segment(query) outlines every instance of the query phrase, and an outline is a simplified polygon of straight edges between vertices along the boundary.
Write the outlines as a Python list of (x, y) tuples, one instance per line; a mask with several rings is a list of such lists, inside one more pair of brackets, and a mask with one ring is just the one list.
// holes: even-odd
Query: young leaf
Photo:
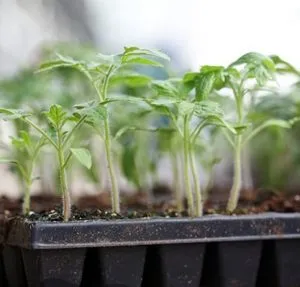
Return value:
[(191, 115), (193, 112), (195, 108), (195, 104), (187, 101), (181, 101), (178, 105), (178, 110), (180, 114), (184, 116), (185, 115)]
[(263, 123), (263, 126), (266, 127), (271, 126), (275, 126), (283, 128), (290, 128), (291, 126), (290, 122), (288, 121), (283, 120), (279, 119), (270, 119)]
[(52, 60), (54, 61), (50, 61), (42, 63), (39, 68), (36, 72), (37, 73), (48, 71), (56, 68), (63, 67), (67, 67), (72, 65), (68, 64), (67, 64), (60, 60)]
[(148, 85), (151, 81), (151, 78), (145, 75), (139, 74), (137, 73), (127, 72), (123, 74), (117, 74), (112, 76), (110, 80), (110, 85), (118, 84), (122, 84), (126, 85), (130, 87), (137, 87), (144, 86)]
[(164, 53), (161, 52), (161, 51), (154, 49), (141, 49), (137, 47), (124, 47), (124, 50), (123, 57), (126, 58), (126, 56), (133, 56), (131, 55), (138, 56), (149, 56), (158, 58), (170, 61), (170, 57)]
[(21, 150), (25, 150), (26, 148), (26, 146), (23, 139), (15, 137), (11, 137), (11, 143), (16, 149)]
[(259, 66), (261, 65), (263, 66), (268, 70), (275, 72), (275, 65), (271, 58), (263, 55), (259, 53), (254, 52), (250, 52), (246, 54), (245, 54), (242, 56), (237, 60), (231, 64), (230, 63), (229, 67), (236, 66), (244, 64), (249, 65), (251, 64), (255, 66)]
[(219, 89), (223, 87), (225, 82), (225, 71), (224, 67), (220, 66), (203, 66), (198, 73), (187, 73), (184, 77), (183, 81), (186, 87), (189, 89), (195, 88), (196, 92), (196, 101), (206, 100), (213, 89)]
[(21, 132), (20, 130), (20, 136), (26, 146), (30, 148), (31, 146), (32, 148), (32, 142), (30, 137), (27, 131), (22, 130)]
[(279, 119), (271, 119), (264, 122), (253, 130), (251, 132), (244, 140), (243, 142), (244, 144), (248, 142), (263, 130), (269, 127), (274, 126), (276, 127), (288, 129), (292, 127), (293, 123), (294, 120), (287, 121)]
[(163, 67), (163, 66), (160, 62), (153, 60), (141, 57), (135, 56), (130, 56), (132, 57), (127, 57), (125, 58), (127, 59), (123, 60), (123, 64), (132, 64), (145, 65), (157, 67)]
[(158, 98), (160, 99), (155, 99), (147, 100), (147, 101), (151, 106), (164, 107), (168, 107), (168, 108), (172, 106), (177, 103), (178, 103), (178, 100), (173, 98)]
[(185, 83), (194, 82), (199, 73), (197, 72), (190, 72), (186, 73), (183, 77), (183, 82)]
[(14, 109), (12, 109), (0, 108), (0, 119), (7, 121), (7, 120), (11, 120), (25, 117), (30, 115), (30, 114), (20, 110)]
[(121, 56), (121, 64), (130, 64), (147, 65), (151, 66), (162, 67), (163, 65), (155, 59), (160, 59), (169, 61), (170, 59), (167, 55), (157, 50), (139, 49), (141, 48), (135, 47), (125, 47), (124, 50), (123, 54)]
[(27, 155), (30, 156), (31, 156), (33, 145), (29, 135), (26, 131), (20, 131), (20, 137), (11, 137), (11, 142), (13, 146), (17, 149), (21, 151), (26, 151)]
[(100, 53), (99, 54), (98, 52), (97, 57), (103, 64), (111, 64), (116, 63), (118, 59), (118, 55), (107, 55)]
[(100, 103), (101, 106), (104, 106), (110, 103), (117, 102), (123, 102), (135, 104), (143, 104), (148, 103), (148, 100), (144, 98), (132, 96), (121, 94), (123, 95), (118, 95), (114, 96), (112, 95), (106, 100)]
[(223, 112), (218, 103), (206, 100), (206, 101), (197, 102), (195, 106), (195, 112), (199, 117), (216, 116), (223, 116)]
[(157, 94), (159, 96), (177, 98), (179, 98), (179, 92), (175, 84), (170, 81), (166, 80), (167, 81), (156, 80), (154, 81), (152, 81), (152, 87), (153, 89)]
[(135, 160), (137, 149), (133, 147), (129, 146), (125, 146), (127, 147), (124, 147), (121, 160), (121, 164), (122, 170), (127, 179), (133, 183), (138, 187), (140, 185), (137, 168), (136, 165)]
[(67, 119), (67, 114), (60, 105), (57, 105), (55, 104), (50, 107), (49, 111), (45, 112), (45, 114), (47, 117), (49, 121), (54, 127), (59, 128), (63, 126)]
[(222, 117), (216, 115), (212, 115), (208, 117), (208, 123), (227, 128), (232, 134), (237, 134), (236, 128), (231, 125), (225, 121)]
[(82, 61), (78, 61), (68, 56), (64, 56), (58, 53), (56, 53), (56, 55), (58, 58), (60, 60), (67, 64), (74, 65), (80, 64), (84, 62)]
[(251, 52), (242, 56), (237, 60), (230, 65), (228, 66), (231, 67), (242, 65), (245, 65), (245, 78), (255, 78), (259, 86), (263, 86), (268, 80), (271, 80), (275, 78), (275, 76), (276, 68), (274, 63), (271, 58), (268, 57), (258, 53), (252, 52)]
[(0, 158), (0, 164), (8, 163), (17, 164), (16, 160), (6, 159), (4, 158)]
[(280, 73), (289, 73), (294, 74), (298, 76), (300, 76), (300, 71), (299, 71), (292, 65), (286, 61), (283, 60), (283, 59), (276, 55), (271, 55), (270, 57), (275, 64), (276, 66), (276, 71)]
[(70, 149), (72, 153), (81, 164), (87, 168), (90, 169), (92, 165), (92, 158), (90, 153), (89, 150), (88, 150), (84, 148), (72, 148)]

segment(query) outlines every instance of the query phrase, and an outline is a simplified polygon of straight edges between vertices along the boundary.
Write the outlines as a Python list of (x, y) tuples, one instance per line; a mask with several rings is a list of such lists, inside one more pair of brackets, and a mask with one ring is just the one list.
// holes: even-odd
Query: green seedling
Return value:
[(244, 100), (246, 95), (252, 90), (247, 87), (247, 81), (254, 79), (258, 88), (264, 88), (269, 81), (275, 81), (276, 71), (276, 66), (272, 59), (266, 56), (256, 53), (248, 53), (239, 58), (239, 59), (230, 65), (227, 69), (228, 74), (226, 78), (227, 83), (233, 92), (236, 103), (236, 108), (238, 124), (241, 127), (246, 127), (240, 129), (234, 143), (235, 150), (234, 163), (234, 179), (227, 206), (227, 210), (231, 212), (236, 209), (239, 197), (241, 186), (241, 155), (243, 147), (249, 143), (251, 139), (265, 129), (271, 126), (275, 126), (281, 128), (290, 128), (293, 122), (279, 119), (270, 119), (266, 120), (250, 131), (249, 131), (248, 127), (252, 124), (246, 121), (247, 111)]
[[(135, 73), (129, 68), (135, 65), (145, 65), (161, 67), (163, 65), (155, 59), (170, 60), (167, 56), (159, 51), (142, 49), (135, 47), (125, 47), (123, 54), (109, 55), (98, 54), (96, 60), (92, 62), (78, 61), (71, 58), (58, 55), (57, 60), (52, 61), (42, 64), (39, 71), (44, 71), (51, 70), (55, 68), (67, 67), (76, 69), (83, 73), (87, 78), (96, 91), (97, 96), (95, 104), (97, 111), (94, 115), (89, 118), (91, 123), (103, 137), (105, 145), (105, 149), (108, 169), (110, 177), (112, 193), (112, 208), (113, 212), (120, 213), (120, 208), (119, 189), (112, 157), (112, 140), (109, 114), (107, 104), (111, 102), (122, 100), (126, 103), (131, 102), (136, 102), (136, 98), (123, 97), (122, 99), (112, 99), (108, 93), (108, 89), (111, 81), (124, 80), (137, 84), (142, 82), (149, 81), (149, 77)], [(103, 122), (103, 134), (100, 126)], [(81, 116), (85, 110), (81, 109)], [(99, 116), (95, 118), (95, 114)], [(101, 123), (98, 122), (101, 118)]]
[[(241, 163), (242, 148), (253, 138), (263, 130), (268, 127), (273, 126), (284, 128), (290, 128), (293, 121), (287, 121), (279, 119), (268, 119), (264, 121), (258, 126), (251, 128), (253, 123), (247, 119), (247, 106), (245, 100), (245, 96), (253, 91), (253, 89), (257, 92), (266, 88), (268, 82), (275, 81), (276, 70), (276, 66), (270, 57), (265, 56), (258, 53), (250, 52), (241, 57), (226, 68), (213, 66), (204, 66), (199, 73), (192, 73), (189, 75), (188, 82), (192, 86), (196, 88), (196, 96), (202, 97), (206, 97), (214, 90), (219, 90), (223, 88), (227, 88), (231, 90), (235, 100), (236, 110), (236, 123), (234, 127), (236, 131), (236, 135), (234, 139), (226, 133), (225, 134), (229, 142), (232, 146), (234, 150), (234, 178), (227, 206), (227, 209), (230, 213), (236, 209), (242, 184)], [(255, 86), (251, 89), (251, 81), (255, 82)]]
[[(280, 129), (276, 127), (271, 127), (258, 137), (254, 138), (251, 143), (252, 155), (253, 160), (256, 164), (257, 173), (259, 174), (259, 186), (270, 189), (284, 190), (290, 182), (293, 175), (298, 173), (299, 167), (299, 150), (297, 146), (299, 130), (299, 125), (295, 125), (291, 130)], [(293, 95), (293, 90), (286, 92), (270, 93), (263, 97), (258, 99), (250, 107), (248, 118), (253, 122), (262, 122), (271, 118), (276, 118), (288, 121), (295, 118), (300, 115), (299, 111), (298, 96), (299, 90), (295, 90), (295, 95)], [(272, 143), (272, 148), (270, 148), (270, 143)]]
[[(183, 80), (179, 79), (171, 79), (164, 81), (153, 81), (152, 86), (158, 97), (147, 100), (153, 109), (169, 116), (172, 121), (173, 128), (176, 130), (182, 139), (184, 154), (184, 181), (190, 216), (201, 216), (203, 213), (203, 202), (200, 182), (197, 171), (194, 151), (195, 145), (201, 131), (208, 125), (218, 125), (226, 128), (234, 133), (235, 131), (223, 118), (222, 111), (217, 103), (209, 101), (205, 98), (201, 98), (197, 96), (191, 96), (189, 93), (190, 89), (190, 85), (184, 85), (190, 75), (186, 75)], [(197, 91), (201, 93), (206, 93), (205, 86)], [(191, 171), (194, 188), (192, 188), (190, 176)], [(176, 205), (180, 206), (180, 202)]]
[[(73, 139), (76, 133), (82, 125), (84, 123), (85, 117), (82, 118), (70, 127), (68, 125), (71, 119), (74, 120), (74, 117), (69, 117), (60, 105), (52, 105), (48, 111), (44, 113), (49, 123), (49, 129), (47, 130), (43, 129), (37, 125), (30, 119), (30, 115), (24, 113), (17, 110), (7, 109), (0, 109), (0, 113), (12, 119), (19, 118), (21, 119), (40, 134), (43, 144), (46, 142), (53, 147), (57, 155), (59, 169), (60, 191), (63, 197), (63, 211), (64, 221), (68, 221), (71, 216), (71, 199), (67, 184), (66, 170), (73, 155), (83, 165), (88, 168), (92, 166), (91, 156), (88, 150), (83, 148), (72, 148)], [(25, 133), (23, 139), (24, 140), (29, 141)], [(20, 141), (15, 141), (15, 144), (20, 144)], [(41, 144), (39, 142), (38, 148)], [(28, 181), (30, 183), (29, 178)]]
[(12, 142), (12, 153), (11, 158), (4, 158), (0, 159), (0, 163), (6, 163), (13, 164), (17, 167), (18, 175), (20, 180), (23, 184), (24, 192), (23, 204), (22, 211), (24, 215), (28, 215), (30, 211), (30, 193), (33, 182), (38, 178), (33, 176), (35, 165), (41, 149), (45, 144), (45, 138), (42, 136), (38, 138), (31, 135), (26, 131), (19, 131), (20, 137), (12, 137), (11, 144)]

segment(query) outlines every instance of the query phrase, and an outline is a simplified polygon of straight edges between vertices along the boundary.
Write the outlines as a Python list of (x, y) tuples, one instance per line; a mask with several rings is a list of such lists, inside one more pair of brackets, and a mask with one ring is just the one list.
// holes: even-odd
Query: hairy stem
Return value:
[(112, 205), (112, 211), (118, 213), (120, 213), (120, 207), (119, 192), (118, 183), (116, 177), (112, 159), (111, 142), (111, 138), (109, 124), (108, 118), (104, 120), (105, 140), (105, 148), (107, 163), (107, 167), (109, 172), (111, 183), (111, 189), (112, 195), (111, 193)]
[(24, 215), (28, 215), (30, 211), (30, 191), (31, 183), (29, 182), (25, 182), (24, 191), (24, 198), (23, 200), (22, 211)]
[(198, 175), (197, 174), (197, 169), (195, 160), (195, 156), (193, 151), (191, 147), (190, 147), (189, 151), (190, 163), (192, 174), (194, 186), (195, 196), (195, 210), (196, 216), (202, 216), (203, 214), (203, 204), (201, 190), (200, 180)]
[(191, 187), (189, 173), (189, 150), (190, 146), (189, 141), (189, 125), (188, 116), (185, 116), (184, 119), (184, 175), (185, 187), (188, 205), (189, 213), (190, 217), (195, 215), (194, 210), (194, 206), (193, 193)]
[(242, 142), (242, 135), (237, 135), (235, 143), (234, 164), (234, 175), (232, 189), (231, 187), (229, 198), (227, 205), (227, 209), (229, 212), (233, 212), (236, 208), (238, 203), (240, 192), (242, 180), (241, 168), (241, 162)]
[[(234, 145), (234, 175), (232, 187), (230, 191), (229, 198), (227, 205), (227, 211), (232, 212), (236, 209), (238, 202), (241, 188), (242, 184), (242, 164), (241, 160), (242, 152), (242, 144), (243, 138), (242, 133), (236, 134)], [(233, 85), (231, 87), (233, 91), (236, 103), (236, 109), (238, 120), (238, 124), (243, 124), (243, 93), (241, 90), (242, 82), (239, 88), (235, 89)]]
[(61, 192), (63, 199), (63, 211), (64, 221), (66, 222), (70, 219), (71, 215), (71, 200), (69, 192), (67, 188), (67, 178), (65, 166), (65, 160), (63, 147), (62, 140), (62, 136), (61, 131), (58, 131), (57, 134), (58, 145), (58, 149), (57, 154), (58, 152), (59, 172), (59, 179)]
[[(107, 167), (109, 172), (111, 184), (111, 188), (112, 210), (113, 212), (120, 213), (120, 208), (119, 189), (115, 171), (113, 164), (112, 158), (111, 137), (109, 122), (109, 116), (108, 114), (104, 121), (104, 134), (105, 148), (107, 163)], [(108, 70), (103, 80), (101, 89), (99, 89), (95, 84), (94, 86), (98, 95), (99, 99), (100, 102), (104, 102), (107, 98), (107, 93), (110, 76), (111, 76), (116, 66), (112, 65), (111, 65)]]

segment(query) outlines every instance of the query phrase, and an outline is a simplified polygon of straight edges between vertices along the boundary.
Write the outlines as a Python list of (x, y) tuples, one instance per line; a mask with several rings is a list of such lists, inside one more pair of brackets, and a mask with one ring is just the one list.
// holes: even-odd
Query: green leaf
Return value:
[(164, 81), (160, 80), (154, 80), (156, 81), (152, 81), (152, 86), (153, 90), (157, 93), (158, 96), (168, 97), (175, 98), (179, 98), (180, 96), (178, 88), (174, 85), (176, 84), (168, 80)]
[(132, 57), (127, 57), (125, 58), (127, 59), (123, 60), (123, 64), (132, 64), (145, 65), (157, 67), (163, 67), (163, 66), (160, 62), (146, 58), (135, 56), (130, 56)]
[(67, 114), (60, 105), (57, 105), (55, 104), (51, 106), (48, 112), (45, 112), (45, 114), (50, 123), (57, 129), (62, 127), (66, 121), (67, 119)]
[(74, 105), (74, 108), (78, 110), (83, 110), (89, 108), (95, 107), (97, 104), (95, 100), (91, 100), (93, 101), (90, 101)]
[(10, 159), (0, 158), (0, 164), (11, 163), (13, 164), (17, 164), (17, 161), (15, 160)]
[(206, 100), (206, 101), (197, 102), (195, 106), (195, 112), (199, 117), (203, 117), (204, 118), (210, 116), (223, 116), (223, 112), (218, 103), (211, 101)]
[(27, 147), (31, 147), (32, 146), (32, 142), (29, 134), (27, 131), (22, 130), (21, 132), (20, 130), (20, 136), (23, 140), (25, 144)]
[(292, 128), (292, 126), (300, 121), (300, 117), (295, 117), (291, 119), (290, 118), (289, 122), (291, 126)]
[(169, 107), (174, 106), (173, 105), (178, 103), (178, 100), (177, 99), (169, 98), (160, 98), (158, 99), (154, 99), (148, 100), (148, 103), (152, 106), (154, 106)]
[(186, 115), (190, 115), (194, 112), (195, 106), (195, 104), (190, 102), (184, 101), (183, 101), (178, 104), (178, 108), (179, 114), (184, 115), (182, 116)]
[(199, 73), (197, 72), (190, 72), (186, 73), (183, 77), (183, 82), (186, 83), (190, 82), (194, 82)]
[(211, 92), (212, 92), (214, 85), (214, 84), (216, 77), (213, 73), (209, 73), (207, 74), (203, 74), (198, 76), (196, 82), (195, 81), (196, 91), (196, 99), (197, 101), (206, 100)]
[(266, 67), (267, 69), (272, 71), (275, 72), (275, 65), (271, 58), (266, 56), (259, 53), (254, 52), (250, 52), (243, 55), (234, 62), (228, 66), (230, 67), (245, 64), (250, 65), (248, 64), (252, 64), (256, 66), (262, 65)]
[(225, 71), (224, 67), (220, 66), (206, 66), (202, 66), (199, 73), (188, 73), (184, 75), (183, 81), (189, 89), (195, 88), (196, 92), (196, 100), (199, 101), (206, 100), (210, 94), (214, 89), (220, 89), (224, 86), (225, 82)]
[(241, 78), (241, 74), (240, 73), (236, 68), (232, 67), (228, 67), (225, 71), (225, 76), (229, 77), (236, 80)]
[(43, 72), (51, 70), (58, 68), (65, 67), (74, 67), (79, 68), (85, 64), (86, 63), (82, 61), (78, 61), (68, 56), (64, 56), (60, 54), (56, 53), (57, 59), (51, 60), (52, 61), (47, 61), (41, 64), (39, 68), (36, 72), (37, 73)]
[(130, 95), (121, 94), (123, 95), (111, 96), (106, 100), (99, 104), (104, 106), (110, 103), (117, 102), (124, 102), (136, 104), (143, 104), (148, 103), (148, 101), (147, 99), (133, 96), (128, 96)]
[(272, 60), (271, 58), (255, 52), (251, 52), (242, 56), (237, 60), (230, 65), (229, 67), (239, 66), (240, 65), (245, 65), (244, 71), (245, 77), (246, 78), (255, 78), (259, 86), (263, 86), (268, 80), (271, 80), (275, 78), (275, 74), (276, 70), (275, 64)]
[(123, 54), (121, 56), (121, 64), (131, 64), (146, 65), (158, 67), (162, 67), (163, 65), (158, 61), (156, 59), (166, 60), (169, 61), (170, 59), (167, 55), (157, 50), (141, 49), (137, 47), (125, 47), (124, 50)]
[(72, 148), (70, 149), (72, 153), (81, 164), (87, 168), (90, 169), (92, 165), (92, 158), (90, 153), (89, 150), (88, 150), (84, 148)]
[(69, 56), (64, 56), (58, 53), (56, 53), (56, 57), (57, 56), (59, 60), (63, 61), (65, 63), (73, 65), (80, 64), (84, 62), (82, 61), (78, 61)]
[(271, 55), (270, 57), (275, 64), (276, 68), (276, 71), (280, 73), (290, 73), (295, 75), (300, 76), (300, 71), (299, 71), (292, 65), (278, 56), (279, 55)]
[(148, 85), (151, 81), (151, 78), (145, 75), (134, 73), (128, 72), (125, 74), (119, 74), (113, 75), (110, 79), (110, 85), (122, 84), (126, 85), (130, 87), (137, 87), (144, 86)]
[(117, 55), (105, 55), (101, 53), (99, 53), (98, 52), (97, 57), (102, 63), (108, 64), (112, 64), (115, 63), (119, 60), (119, 56)]
[(12, 120), (25, 117), (30, 115), (30, 114), (25, 112), (21, 110), (13, 109), (0, 108), (0, 119), (7, 121), (8, 120)]
[(132, 126), (124, 126), (118, 130), (114, 136), (114, 140), (118, 140), (120, 138), (127, 132), (130, 130), (135, 130), (136, 128)]
[(107, 117), (107, 108), (103, 105), (98, 105), (100, 104), (94, 101), (89, 101), (91, 102), (88, 102), (73, 106), (76, 108), (76, 112), (72, 113), (75, 118), (75, 120), (78, 120), (82, 118), (80, 117), (86, 116), (86, 118), (85, 122), (90, 125), (93, 126), (99, 126)]
[(17, 149), (22, 151), (26, 149), (26, 146), (23, 139), (15, 137), (11, 137), (11, 142), (13, 146)]
[(61, 67), (69, 67), (73, 65), (71, 64), (65, 63), (64, 61), (60, 60), (52, 60), (54, 61), (50, 61), (42, 63), (39, 68), (36, 72), (37, 73), (43, 72), (55, 69)]
[(21, 132), (20, 130), (20, 137), (11, 137), (11, 142), (14, 147), (22, 151), (26, 150), (29, 155), (32, 152), (33, 144), (31, 139), (27, 131), (22, 130)]
[(196, 79), (199, 74), (198, 72), (189, 72), (184, 75), (182, 80), (184, 88), (185, 88), (186, 92), (187, 93), (188, 93), (195, 88), (195, 83)]
[(137, 168), (135, 163), (135, 159), (137, 150), (137, 148), (129, 146), (125, 146), (127, 147), (124, 147), (121, 160), (121, 165), (123, 173), (128, 180), (133, 183), (138, 187), (140, 185), (139, 180)]
[(158, 50), (154, 49), (141, 49), (137, 47), (124, 47), (124, 50), (123, 57), (134, 55), (137, 56), (149, 56), (158, 58), (170, 61), (170, 57), (164, 53)]
[(100, 124), (103, 121), (107, 118), (107, 109), (105, 107), (101, 106), (98, 106), (93, 109), (88, 110), (87, 113), (87, 121), (90, 121), (96, 125)]
[(283, 128), (289, 128), (291, 127), (291, 123), (288, 121), (283, 120), (279, 119), (270, 119), (263, 123), (263, 125), (264, 127), (275, 126)]
[[(149, 105), (151, 106), (153, 110), (160, 114), (166, 115), (170, 115), (171, 113), (171, 109), (170, 109), (172, 104), (174, 104), (175, 103), (170, 103), (170, 100), (166, 99), (158, 99), (160, 100), (150, 101), (149, 100)], [(157, 102), (158, 101), (160, 102)]]
[(224, 127), (228, 129), (231, 133), (236, 134), (237, 134), (237, 132), (234, 126), (233, 126), (223, 119), (222, 117), (218, 116), (214, 115), (216, 116), (209, 116), (208, 118), (208, 122), (211, 124), (215, 124), (213, 125)]
[(289, 121), (287, 121), (279, 119), (271, 119), (264, 122), (257, 127), (253, 130), (251, 132), (248, 136), (244, 139), (243, 144), (247, 143), (258, 134), (265, 129), (272, 126), (288, 129), (292, 127), (293, 123), (293, 119)]

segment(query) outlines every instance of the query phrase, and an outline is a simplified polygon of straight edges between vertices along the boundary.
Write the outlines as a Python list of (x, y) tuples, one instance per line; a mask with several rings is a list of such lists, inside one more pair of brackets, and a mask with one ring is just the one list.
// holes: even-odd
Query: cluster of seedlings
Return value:
[[(69, 85), (64, 79), (72, 76), (69, 71), (76, 71), (75, 84), (71, 86), (75, 94), (79, 92), (87, 101), (67, 107), (63, 101), (72, 102), (67, 92), (60, 96), (58, 103), (47, 106), (47, 101), (33, 107), (29, 104), (22, 110), (18, 107), (5, 105), (0, 109), (1, 120), (13, 122), (17, 135), (11, 139), (11, 157), (2, 158), (1, 162), (10, 163), (15, 166), (24, 190), (23, 212), (26, 216), (30, 211), (30, 197), (32, 182), (37, 179), (34, 173), (41, 151), (51, 149), (56, 155), (58, 182), (63, 201), (63, 215), (65, 222), (71, 218), (71, 202), (67, 176), (74, 158), (94, 175), (101, 165), (106, 164), (111, 186), (111, 207), (113, 212), (120, 213), (120, 192), (115, 168), (118, 163), (125, 176), (139, 189), (146, 183), (145, 174), (157, 172), (157, 160), (163, 152), (171, 158), (174, 185), (173, 189), (178, 212), (183, 211), (183, 201), (187, 200), (189, 216), (196, 217), (203, 215), (203, 204), (208, 196), (208, 189), (200, 181), (198, 168), (200, 162), (210, 173), (219, 160), (212, 148), (214, 141), (224, 138), (233, 152), (234, 172), (233, 181), (226, 208), (230, 213), (236, 209), (242, 186), (242, 150), (262, 131), (269, 127), (276, 129), (290, 129), (297, 120), (297, 115), (283, 119), (266, 113), (259, 117), (253, 117), (253, 101), (261, 102), (266, 92), (270, 102), (274, 101), (278, 87), (276, 78), (279, 73), (299, 74), (295, 68), (277, 56), (267, 56), (253, 52), (245, 54), (228, 66), (202, 66), (199, 71), (186, 73), (180, 77), (166, 77), (162, 79), (154, 79), (142, 71), (144, 66), (149, 66), (164, 70), (164, 65), (170, 60), (168, 56), (157, 50), (142, 49), (135, 47), (125, 47), (123, 53), (115, 55), (98, 54), (90, 60), (74, 58), (57, 54), (55, 59), (42, 63), (35, 76), (39, 77), (44, 73), (60, 72), (62, 85)], [(105, 161), (97, 162), (90, 146), (90, 139), (95, 136), (100, 138), (105, 150)], [(181, 175), (184, 183), (184, 196), (180, 185)], [(43, 93), (41, 86), (36, 88), (36, 93)], [(229, 114), (225, 107), (229, 103), (231, 110)], [(211, 155), (209, 159), (201, 161), (207, 154)], [(182, 163), (183, 174), (179, 171)]]

